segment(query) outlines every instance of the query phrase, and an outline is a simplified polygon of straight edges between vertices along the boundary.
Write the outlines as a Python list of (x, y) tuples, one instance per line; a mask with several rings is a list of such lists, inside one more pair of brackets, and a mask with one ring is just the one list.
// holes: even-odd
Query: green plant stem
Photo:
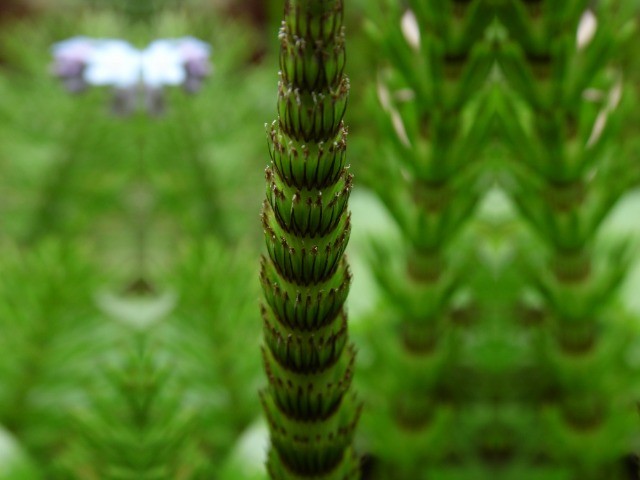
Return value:
[(351, 275), (343, 254), (348, 241), (351, 225), (347, 205), (353, 179), (346, 169), (346, 129), (343, 122), (350, 82), (344, 74), (345, 53), (342, 0), (286, 0), (284, 21), (280, 30), (280, 77), (278, 97), (278, 119), (267, 130), (272, 162), (266, 171), (267, 199), (263, 204), (262, 219), (268, 253), (261, 263), (261, 279), (266, 301), (262, 308), (265, 344), (263, 354), (269, 385), (261, 397), (270, 428), (271, 444), (267, 466), (272, 479), (355, 479), (359, 477), (359, 464), (351, 445), (360, 407), (350, 389), (356, 349), (348, 341), (347, 317), (343, 306), (349, 289)]

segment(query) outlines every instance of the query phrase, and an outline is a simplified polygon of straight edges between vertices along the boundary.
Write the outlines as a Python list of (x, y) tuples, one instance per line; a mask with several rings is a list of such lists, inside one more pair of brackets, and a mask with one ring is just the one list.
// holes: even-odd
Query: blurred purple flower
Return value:
[(187, 75), (183, 87), (188, 93), (194, 93), (200, 89), (204, 79), (213, 72), (209, 59), (211, 48), (208, 44), (192, 37), (185, 37), (178, 40), (185, 70)]
[(84, 75), (88, 60), (93, 50), (93, 41), (89, 38), (78, 36), (52, 45), (52, 50), (54, 61), (51, 69), (53, 74), (57, 77), (61, 79), (64, 85), (67, 90), (74, 93), (82, 91), (87, 88), (88, 84), (85, 80)]
[(176, 41), (172, 40), (163, 39), (153, 41), (146, 49), (141, 52), (141, 67), (142, 83), (147, 87), (154, 89), (160, 89), (164, 86), (169, 86), (180, 85), (185, 81), (186, 73), (182, 64), (182, 60), (179, 49), (177, 48)]
[(212, 69), (209, 58), (211, 49), (208, 44), (192, 37), (155, 40), (142, 51), (135, 48), (125, 41), (116, 39), (92, 39), (85, 37), (76, 37), (57, 43), (52, 48), (54, 57), (53, 74), (62, 80), (68, 91), (75, 92), (82, 91), (89, 85), (114, 87), (114, 112), (125, 115), (135, 110), (139, 94), (143, 91), (148, 112), (156, 115), (162, 113), (164, 104), (163, 87), (181, 85), (186, 92), (193, 93), (200, 89), (205, 78), (211, 73)]
[(103, 39), (94, 41), (93, 48), (87, 62), (84, 78), (88, 84), (98, 86), (110, 86), (122, 89), (132, 88), (138, 85), (140, 81), (141, 59), (141, 52), (125, 41), (116, 39)]

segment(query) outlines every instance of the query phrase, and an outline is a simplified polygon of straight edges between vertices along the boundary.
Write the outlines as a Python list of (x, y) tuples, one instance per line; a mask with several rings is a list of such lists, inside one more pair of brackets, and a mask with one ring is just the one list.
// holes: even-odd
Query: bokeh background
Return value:
[[(258, 265), (264, 242), (259, 218), (268, 154), (264, 124), (275, 119), (278, 54), (277, 31), (282, 12), (282, 1), (182, 0), (1, 0), (0, 5), (0, 479), (264, 479), (263, 464), (268, 436), (256, 393), (266, 383), (261, 364)], [(391, 330), (384, 299), (370, 265), (378, 244), (402, 244), (400, 231), (371, 186), (377, 179), (373, 159), (381, 155), (376, 91), (381, 58), (366, 28), (373, 1), (346, 1), (349, 74), (352, 88), (346, 122), (350, 129), (349, 162), (357, 182), (350, 200), (354, 231), (347, 251), (355, 278), (348, 302), (352, 337), (360, 352), (355, 386), (369, 406), (355, 440), (367, 470), (375, 461), (375, 447), (385, 435), (377, 408), (387, 385), (375, 371), (381, 339)], [(154, 39), (191, 35), (211, 44), (213, 70), (200, 91), (190, 96), (178, 88), (166, 88), (166, 111), (152, 117), (142, 107), (128, 117), (113, 114), (109, 88), (92, 88), (81, 94), (69, 94), (51, 72), (51, 45), (76, 35), (123, 39), (142, 48)], [(497, 221), (508, 231), (526, 231), (526, 225), (501, 189), (488, 188), (466, 232), (500, 243), (488, 229)], [(601, 227), (602, 238), (627, 238), (636, 253), (640, 235), (640, 190), (636, 187), (623, 196)], [(640, 263), (635, 253), (615, 301), (640, 323)], [(461, 234), (459, 256), (468, 255), (479, 240)], [(640, 364), (640, 348), (628, 351), (629, 364)], [(498, 149), (479, 154), (492, 158), (505, 153)], [(640, 393), (640, 375), (629, 389)], [(526, 425), (516, 436), (527, 438)], [(459, 478), (480, 478), (469, 472)]]
[[(261, 366), (258, 267), (263, 240), (258, 213), (264, 196), (264, 169), (268, 162), (265, 124), (275, 118), (277, 71), (277, 31), (282, 11), (281, 2), (62, 1), (3, 0), (0, 4), (0, 299), (0, 478), (132, 478), (261, 478), (266, 447), (266, 428), (261, 419), (257, 390), (266, 384)], [(52, 44), (78, 35), (123, 39), (142, 49), (154, 39), (193, 36), (211, 44), (213, 71), (200, 92), (190, 96), (178, 88), (166, 88), (166, 110), (162, 116), (150, 117), (143, 106), (127, 117), (114, 114), (110, 87), (93, 87), (80, 94), (70, 94), (52, 74)], [(373, 293), (354, 289), (354, 315), (374, 309)], [(352, 69), (367, 61), (354, 42)], [(349, 22), (358, 28), (360, 12), (349, 10)], [(367, 129), (352, 125), (354, 139)], [(355, 172), (358, 147), (354, 140), (352, 155)]]

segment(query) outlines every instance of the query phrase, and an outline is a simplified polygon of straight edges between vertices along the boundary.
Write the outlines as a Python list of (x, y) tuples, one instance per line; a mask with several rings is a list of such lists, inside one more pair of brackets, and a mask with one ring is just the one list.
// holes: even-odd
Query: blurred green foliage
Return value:
[[(265, 479), (266, 432), (256, 392), (266, 384), (260, 358), (258, 258), (264, 241), (258, 216), (268, 158), (263, 124), (272, 120), (276, 105), (277, 35), (283, 4), (274, 0), (243, 6), (231, 1), (14, 0), (0, 3), (0, 479)], [(453, 361), (441, 364), (437, 418), (428, 433), (398, 432), (392, 399), (425, 386), (428, 369), (406, 373), (401, 345), (402, 283), (414, 247), (429, 238), (408, 215), (419, 215), (421, 204), (406, 190), (416, 166), (401, 144), (391, 117), (376, 99), (381, 78), (387, 83), (412, 143), (421, 136), (420, 119), (433, 114), (433, 103), (412, 104), (410, 89), (438, 80), (447, 100), (451, 86), (424, 61), (438, 59), (437, 40), (431, 57), (413, 62), (395, 53), (411, 51), (401, 30), (401, 17), (410, 4), (416, 10), (430, 2), (346, 1), (348, 67), (352, 88), (346, 122), (350, 127), (349, 161), (357, 183), (351, 199), (353, 234), (347, 254), (355, 276), (349, 300), (351, 335), (359, 351), (355, 385), (366, 405), (355, 448), (364, 455), (363, 478), (394, 478), (394, 468), (430, 460), (430, 477), (439, 480), (484, 478), (574, 480), (578, 468), (592, 468), (598, 480), (617, 478), (618, 469), (599, 471), (601, 458), (621, 466), (623, 455), (640, 451), (640, 420), (628, 403), (640, 397), (639, 369), (640, 213), (639, 107), (638, 31), (623, 26), (637, 21), (637, 1), (599, 1), (603, 55), (594, 64), (574, 63), (565, 71), (588, 67), (597, 71), (580, 92), (610, 89), (623, 71), (624, 95), (592, 163), (578, 173), (610, 200), (590, 232), (588, 254), (599, 272), (620, 268), (597, 279), (611, 284), (606, 303), (596, 296), (587, 303), (571, 288), (548, 290), (549, 258), (553, 258), (553, 206), (540, 200), (549, 170), (528, 168), (548, 152), (565, 151), (552, 125), (562, 117), (544, 116), (552, 126), (539, 122), (541, 107), (523, 74), (523, 40), (517, 17), (506, 13), (501, 27), (492, 22), (483, 45), (503, 52), (504, 77), (492, 70), (474, 89), (481, 93), (453, 110), (465, 133), (479, 120), (501, 120), (511, 142), (499, 141), (495, 124), (485, 144), (459, 156), (469, 177), (447, 170), (458, 202), (470, 201), (455, 229), (438, 244), (448, 264), (460, 274), (460, 284), (444, 303), (448, 345), (455, 345)], [(70, 96), (50, 74), (51, 44), (76, 35), (124, 39), (141, 48), (155, 38), (192, 35), (212, 44), (214, 72), (196, 96), (168, 90), (166, 113), (152, 119), (143, 110), (125, 118), (111, 114), (109, 89), (99, 88)], [(598, 333), (610, 340), (604, 354), (585, 367), (551, 355), (558, 313), (589, 314), (598, 309)], [(604, 435), (584, 430), (569, 436), (556, 405), (558, 383), (598, 394), (613, 408)], [(579, 138), (587, 141), (599, 109), (575, 95), (561, 106), (579, 119)], [(572, 45), (576, 16), (572, 14), (556, 44)], [(542, 2), (523, 1), (537, 31)], [(429, 306), (414, 291), (411, 307), (414, 314)], [(624, 44), (608, 45), (606, 38), (617, 33), (629, 36)], [(413, 437), (420, 437), (420, 448), (405, 448)], [(394, 14), (381, 17), (383, 3)], [(461, 10), (473, 2), (454, 1)], [(436, 28), (422, 38), (439, 37)]]

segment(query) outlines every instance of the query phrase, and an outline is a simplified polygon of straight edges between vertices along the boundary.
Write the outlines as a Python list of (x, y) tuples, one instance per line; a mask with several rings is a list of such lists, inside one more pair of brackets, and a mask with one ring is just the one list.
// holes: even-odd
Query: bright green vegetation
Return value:
[[(636, 0), (363, 0), (337, 1), (228, 0), (0, 0), (0, 480), (260, 480), (273, 479), (450, 480), (635, 480), (640, 441), (640, 255), (640, 55), (639, 6)], [(141, 94), (138, 111), (127, 117), (113, 115), (108, 87), (71, 96), (49, 72), (52, 43), (77, 35), (123, 39), (140, 49), (155, 39), (191, 35), (212, 44), (213, 73), (195, 95), (167, 88), (164, 115), (149, 117)]]
[(261, 395), (272, 437), (268, 468), (272, 479), (359, 479), (359, 461), (351, 447), (359, 410), (355, 396), (350, 390), (355, 360), (355, 348), (349, 341), (345, 304), (352, 276), (344, 255), (351, 229), (347, 204), (353, 179), (346, 166), (347, 130), (343, 122), (350, 82), (344, 73), (346, 51), (342, 1), (293, 0), (286, 2), (284, 22), (280, 30), (280, 79), (278, 91), (278, 118), (268, 129), (271, 166), (266, 169), (267, 199), (263, 204), (262, 219), (268, 253), (261, 263), (261, 279), (266, 301), (262, 308), (265, 344), (263, 356), (270, 387)]

